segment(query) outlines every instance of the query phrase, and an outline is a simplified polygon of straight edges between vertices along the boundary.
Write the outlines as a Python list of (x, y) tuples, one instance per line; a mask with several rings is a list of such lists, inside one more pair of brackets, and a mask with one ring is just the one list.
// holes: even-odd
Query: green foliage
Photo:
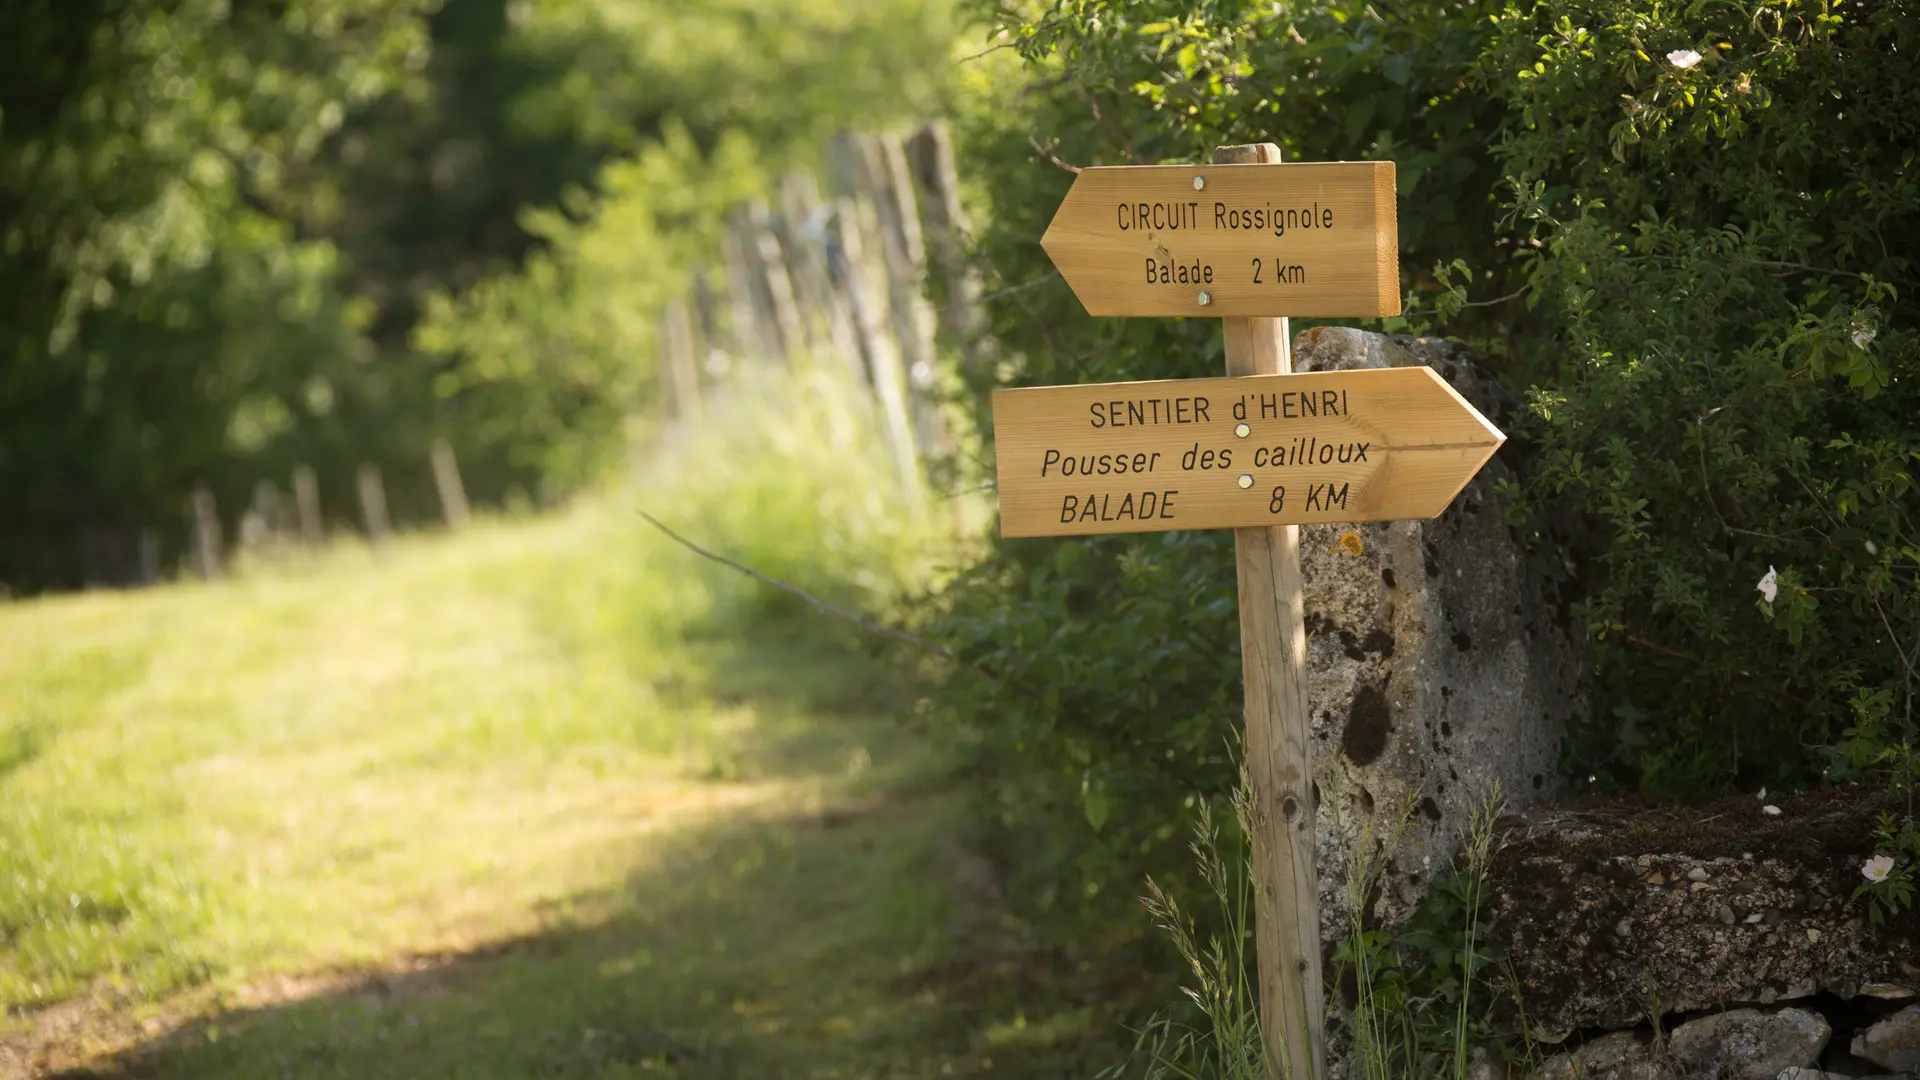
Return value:
[[(911, 590), (932, 587), (934, 567), (951, 553), (952, 538), (932, 515), (914, 512), (903, 498), (871, 392), (843, 366), (834, 364), (752, 373), (709, 399), (705, 424), (658, 448), (643, 473), (650, 512), (737, 562), (856, 611), (889, 614)], [(748, 611), (798, 609), (802, 602), (784, 593), (755, 585)], [(740, 572), (708, 563), (698, 570), (718, 588), (741, 589)], [(850, 630), (808, 609), (825, 633)]]
[[(957, 123), (961, 152), (989, 214), (976, 229), (975, 250), (993, 285), (1013, 289), (988, 307), (989, 330), (1003, 347), (998, 369), (970, 373), (977, 427), (988, 431), (988, 387), (1219, 375), (1224, 360), (1217, 319), (1088, 319), (1035, 243), (1073, 178), (1049, 159), (1076, 166), (1204, 160), (1215, 144), (1277, 141), (1289, 157), (1320, 160), (1389, 157), (1398, 162), (1405, 282), (1421, 294), (1448, 288), (1420, 268), (1464, 257), (1477, 269), (1472, 291), (1490, 299), (1515, 291), (1515, 260), (1490, 229), (1499, 174), (1487, 140), (1502, 112), (1469, 84), (1495, 4), (1413, 3), (1384, 15), (1364, 3), (1269, 4), (1063, 1), (1002, 6), (997, 40), (1015, 47), (1028, 77), (1010, 77), (1006, 51), (984, 57)], [(987, 780), (1016, 901), (1069, 921), (1122, 916), (1142, 874), (1151, 874), (1173, 894), (1196, 888), (1181, 841), (1201, 800), (1223, 801), (1235, 781), (1228, 750), (1240, 727), (1241, 697), (1230, 533), (1005, 542), (950, 593), (942, 635), (1005, 678), (993, 684), (965, 675), (947, 689), (974, 736), (978, 773)], [(1511, 301), (1467, 309), (1466, 324), (1500, 335), (1519, 306)]]
[(1204, 938), (1179, 901), (1150, 879), (1144, 904), (1181, 959), (1192, 984), (1182, 987), (1190, 1007), (1161, 1013), (1141, 1030), (1129, 1059), (1100, 1072), (1096, 1080), (1119, 1080), (1136, 1074), (1147, 1080), (1269, 1080), (1266, 1045), (1260, 1026), (1260, 999), (1251, 947), (1254, 935), (1245, 798), (1236, 799), (1232, 833), (1223, 839), (1207, 804), (1202, 804), (1195, 821), (1191, 850), (1221, 930)]
[(529, 56), (560, 62), (554, 78), (516, 103), (516, 113), (529, 129), (630, 151), (663, 134), (669, 121), (685, 125), (706, 148), (728, 131), (740, 131), (781, 158), (810, 156), (836, 127), (883, 123), (935, 111), (949, 92), (949, 68), (960, 27), (959, 6), (947, 0), (874, 0), (853, 4), (832, 0), (722, 0), (523, 0), (510, 8), (521, 49)]
[[(1702, 797), (1729, 785), (1802, 784), (1821, 764), (1806, 748), (1850, 742), (1849, 763), (1913, 735), (1914, 663), (1920, 660), (1920, 491), (1913, 486), (1920, 387), (1912, 249), (1920, 234), (1912, 159), (1920, 139), (1919, 28), (1906, 4), (1696, 5), (1678, 19), (1657, 3), (1556, 2), (1503, 14), (1481, 67), (1518, 116), (1498, 150), (1516, 191), (1513, 224), (1533, 255), (1528, 279), (1549, 337), (1529, 351), (1539, 468), (1515, 515), (1570, 505), (1599, 523), (1588, 613), (1600, 647), (1600, 723), (1576, 733), (1571, 767), (1605, 784)], [(1621, 720), (1638, 724), (1636, 750), (1618, 752)], [(1865, 712), (1879, 719), (1845, 732)]]
[[(1483, 939), (1482, 920), (1487, 899), (1486, 869), (1493, 847), (1493, 823), (1503, 810), (1497, 790), (1474, 809), (1461, 853), (1430, 880), (1426, 895), (1404, 924), (1390, 931), (1373, 927), (1367, 905), (1378, 893), (1400, 833), (1380, 839), (1363, 836), (1352, 854), (1350, 878), (1346, 884), (1349, 920), (1356, 930), (1333, 947), (1344, 1011), (1341, 1023), (1362, 1080), (1447, 1076), (1462, 1080), (1469, 1075), (1469, 1053), (1487, 1037), (1483, 1019), (1498, 988), (1497, 969)], [(1415, 808), (1409, 804), (1402, 812), (1402, 829)]]
[[(866, 392), (837, 371), (768, 377), (750, 393), (714, 403), (713, 423), (610, 491), (535, 522), (481, 518), (464, 534), (403, 538), (379, 566), (360, 545), (340, 545), (294, 568), (269, 566), (226, 583), (0, 606), (0, 797), (17, 810), (0, 816), (0, 1008), (44, 1006), (106, 984), (145, 1004), (215, 979), (231, 989), (275, 972), (350, 968), (544, 930), (542, 911), (616, 897), (627, 908), (626, 875), (651, 873), (662, 836), (711, 823), (709, 780), (754, 793), (752, 805), (818, 813), (820, 793), (844, 786), (868, 795), (877, 776), (928, 769), (939, 745), (883, 719), (900, 682), (844, 643), (856, 634), (764, 585), (675, 545), (633, 513), (646, 508), (697, 542), (844, 604), (881, 612), (926, 581), (946, 538), (889, 495), (892, 472)], [(888, 891), (872, 888), (847, 925), (898, 914), (912, 926), (905, 938), (851, 953), (881, 969), (872, 986), (901, 975), (901, 959), (936, 937), (937, 898), (886, 910)], [(737, 890), (749, 909), (823, 890), (811, 885)], [(791, 970), (819, 969), (820, 940), (797, 932)], [(659, 814), (642, 859), (631, 844), (637, 804)], [(471, 838), (517, 821), (477, 862)], [(659, 948), (641, 922), (629, 949)], [(742, 873), (731, 856), (718, 869), (727, 881)], [(754, 923), (784, 925), (791, 910)]]
[[(1215, 145), (1274, 140), (1291, 159), (1393, 158), (1399, 165), (1402, 275), (1412, 327), (1470, 338), (1509, 385), (1532, 388), (1511, 449), (1530, 469), (1503, 501), (1522, 538), (1569, 544), (1597, 651), (1599, 687), (1590, 719), (1570, 733), (1566, 770), (1603, 788), (1693, 799), (1724, 790), (1884, 772), (1909, 759), (1920, 676), (1920, 516), (1915, 271), (1920, 21), (1910, 3), (1669, 4), (1640, 0), (1403, 4), (1040, 0), (996, 4), (997, 44), (959, 128), (987, 218), (974, 245), (998, 295), (987, 312), (1002, 360), (970, 388), (984, 430), (987, 387), (1217, 375), (1222, 359), (1217, 321), (1088, 319), (1035, 244), (1078, 166), (1203, 160)], [(1241, 722), (1230, 539), (1225, 533), (1007, 541), (949, 593), (942, 630), (1001, 680), (961, 674), (950, 688), (988, 789), (1015, 902), (1074, 922), (1124, 917), (1116, 901), (1148, 873), (1174, 897), (1205, 891), (1177, 847), (1198, 806), (1229, 797), (1228, 748)], [(1006, 52), (1017, 53), (1025, 79), (1004, 76)]]
[(565, 487), (594, 477), (619, 447), (626, 419), (645, 404), (653, 387), (654, 311), (684, 287), (683, 269), (699, 255), (718, 249), (722, 212), (755, 191), (763, 181), (745, 137), (729, 137), (705, 159), (685, 129), (673, 124), (664, 139), (633, 158), (611, 162), (599, 172), (596, 197), (576, 196), (572, 213), (531, 208), (523, 212), (525, 229), (544, 244), (521, 268), (484, 279), (457, 297), (441, 290), (429, 295), (412, 343), (422, 352), (443, 361), (432, 390), (460, 415), (471, 439), (505, 455), (509, 465)]
[[(1362, 1080), (1466, 1080), (1475, 1044), (1485, 1041), (1481, 1018), (1497, 988), (1495, 968), (1483, 942), (1481, 920), (1487, 899), (1486, 874), (1500, 802), (1497, 793), (1475, 812), (1461, 857), (1433, 878), (1427, 895), (1405, 925), (1393, 931), (1364, 927), (1334, 945), (1332, 953), (1337, 979), (1327, 992), (1341, 999), (1330, 1011), (1333, 1036), (1347, 1045), (1350, 1074)], [(1150, 878), (1144, 904), (1180, 958), (1189, 984), (1182, 988), (1187, 1001), (1156, 1014), (1140, 1031), (1131, 1058), (1098, 1074), (1106, 1080), (1270, 1080), (1255, 967), (1250, 835), (1251, 799), (1243, 777), (1232, 799), (1232, 828), (1223, 836), (1207, 803), (1198, 808), (1190, 850), (1214, 931), (1204, 933), (1180, 901)], [(1366, 927), (1368, 898), (1376, 896), (1398, 835), (1388, 837), (1363, 836), (1353, 850), (1346, 892), (1352, 924)]]
[(327, 415), (351, 393), (332, 384), (349, 379), (359, 358), (364, 309), (335, 290), (338, 253), (326, 240), (298, 235), (264, 206), (288, 173), (313, 160), (350, 112), (394, 91), (418, 89), (414, 71), (425, 57), (427, 0), (298, 0), (269, 9), (207, 0), (162, 4), (131, 0), (9, 5), (0, 23), (0, 333), (0, 489), (7, 492), (9, 528), (0, 540), (0, 579), (23, 587), (76, 583), (83, 562), (106, 563), (97, 549), (123, 521), (179, 521), (180, 498), (197, 477), (236, 493), (253, 479), (221, 474), (225, 461), (255, 451), (298, 419)]
[(1861, 870), (1867, 881), (1857, 887), (1852, 897), (1855, 902), (1867, 899), (1871, 921), (1876, 925), (1883, 924), (1888, 916), (1897, 914), (1912, 905), (1915, 888), (1916, 866), (1920, 866), (1920, 832), (1910, 815), (1904, 821), (1890, 813), (1883, 813), (1877, 824), (1876, 854)]
[(135, 578), (139, 531), (156, 529), (170, 563), (185, 541), (183, 498), (197, 482), (210, 486), (231, 528), (257, 480), (285, 482), (298, 464), (316, 468), (327, 515), (342, 525), (356, 520), (353, 475), (361, 461), (382, 465), (393, 515), (403, 524), (438, 517), (425, 451), (436, 435), (454, 444), (470, 495), (483, 505), (530, 491), (560, 497), (612, 460), (628, 413), (647, 401), (652, 310), (684, 283), (701, 225), (775, 169), (806, 160), (833, 126), (882, 122), (938, 106), (956, 18), (949, 0), (902, 0), (854, 6), (818, 1), (614, 4), (582, 0), (306, 0), (270, 5), (220, 0), (39, 0), (0, 12), (0, 474), (10, 528), (0, 538), (0, 581), (10, 593)]

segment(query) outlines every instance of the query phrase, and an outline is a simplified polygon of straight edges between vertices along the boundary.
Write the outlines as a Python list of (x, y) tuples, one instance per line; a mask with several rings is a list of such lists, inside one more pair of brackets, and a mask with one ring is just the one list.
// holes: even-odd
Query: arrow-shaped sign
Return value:
[(1389, 161), (1085, 168), (1079, 173), (1041, 243), (1089, 314), (1096, 316), (1207, 316), (1380, 317), (1400, 314), (1394, 163)]
[(1001, 533), (1008, 538), (1432, 518), (1440, 514), (1506, 437), (1428, 367), (1410, 367), (1202, 380), (1174, 380), (999, 390), (993, 397)]

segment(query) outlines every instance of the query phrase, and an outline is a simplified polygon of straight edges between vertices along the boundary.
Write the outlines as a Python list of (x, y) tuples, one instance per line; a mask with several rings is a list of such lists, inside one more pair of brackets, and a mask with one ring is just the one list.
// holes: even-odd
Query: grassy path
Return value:
[(1031, 1026), (949, 933), (956, 917), (982, 901), (962, 887), (969, 862), (947, 840), (957, 804), (932, 783), (940, 763), (899, 718), (903, 704), (882, 672), (820, 642), (817, 629), (725, 602), (720, 585), (604, 507), (539, 521), (487, 523), (459, 539), (413, 538), (380, 560), (354, 548), (257, 572), (230, 583), (0, 605), (0, 1075), (203, 1077), (906, 1077), (977, 1074), (1059, 1076), (1090, 1011)]

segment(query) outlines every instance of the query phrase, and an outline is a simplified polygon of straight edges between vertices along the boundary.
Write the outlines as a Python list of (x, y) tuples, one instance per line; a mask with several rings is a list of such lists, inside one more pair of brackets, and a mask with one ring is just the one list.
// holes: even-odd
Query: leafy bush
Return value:
[[(695, 229), (622, 237), (610, 225), (590, 239), (589, 213), (623, 205), (635, 215), (730, 202), (741, 136), (768, 172), (815, 154), (833, 126), (885, 122), (933, 109), (945, 87), (955, 24), (952, 0), (899, 0), (851, 5), (825, 0), (642, 0), (295, 0), (265, 5), (206, 0), (32, 0), (0, 10), (0, 476), (10, 528), (0, 536), (0, 589), (18, 592), (138, 579), (140, 533), (153, 529), (170, 563), (186, 540), (183, 498), (199, 482), (210, 486), (231, 527), (255, 485), (312, 465), (330, 518), (355, 521), (353, 472), (364, 461), (384, 466), (391, 514), (401, 525), (438, 516), (425, 453), (436, 435), (455, 445), (470, 495), (484, 506), (533, 487), (563, 494), (608, 461), (627, 413), (645, 400), (652, 307), (665, 289), (685, 287), (688, 268), (671, 238)], [(480, 325), (450, 328), (445, 320), (472, 314)]]
[[(911, 589), (925, 589), (935, 568), (950, 557), (952, 538), (941, 521), (904, 498), (872, 396), (842, 365), (804, 365), (792, 371), (762, 365), (743, 372), (709, 401), (703, 423), (675, 434), (655, 449), (636, 479), (644, 509), (702, 546), (834, 603), (859, 611), (890, 614)], [(746, 585), (738, 571), (707, 563), (700, 568), (716, 589), (755, 598), (753, 606), (786, 609), (803, 603), (796, 598), (761, 585)], [(815, 621), (829, 632), (842, 628), (822, 615)]]
[(1534, 390), (1531, 434), (1545, 451), (1522, 512), (1565, 499), (1604, 527), (1592, 563), (1590, 619), (1601, 648), (1598, 723), (1576, 734), (1572, 767), (1618, 784), (1676, 796), (1809, 781), (1825, 763), (1836, 779), (1854, 775), (1914, 722), (1915, 663), (1920, 661), (1920, 427), (1920, 350), (1916, 350), (1915, 244), (1920, 241), (1920, 185), (1911, 166), (1920, 143), (1920, 22), (1912, 5), (1698, 4), (1674, 19), (1658, 4), (1562, 0), (1503, 14), (1481, 68), (1516, 115), (1498, 152), (1516, 188), (1515, 218), (1546, 337), (1528, 348)]
[(665, 300), (685, 289), (687, 268), (699, 254), (718, 249), (721, 215), (764, 183), (748, 139), (731, 136), (705, 156), (682, 126), (669, 125), (664, 139), (631, 158), (614, 161), (601, 169), (598, 198), (577, 194), (571, 213), (551, 208), (523, 210), (524, 226), (544, 244), (521, 268), (484, 279), (458, 297), (442, 291), (429, 295), (413, 344), (442, 361), (433, 390), (461, 415), (472, 441), (504, 455), (512, 467), (563, 490), (596, 476), (620, 447), (626, 419), (648, 403), (654, 385), (654, 314)]
[[(1004, 360), (997, 370), (976, 372), (970, 401), (986, 431), (988, 387), (1219, 375), (1224, 362), (1217, 319), (1089, 319), (1036, 244), (1073, 177), (1065, 166), (1204, 161), (1214, 145), (1271, 140), (1299, 159), (1394, 158), (1399, 164), (1402, 250), (1411, 269), (1470, 255), (1476, 295), (1509, 294), (1514, 261), (1491, 229), (1499, 174), (1488, 139), (1503, 113), (1470, 85), (1494, 4), (1413, 3), (1382, 17), (1366, 4), (1061, 0), (1004, 6), (999, 41), (1016, 47), (1028, 77), (1006, 78), (1004, 52), (989, 55), (959, 123), (962, 154), (989, 214), (975, 239), (976, 254), (1003, 293), (987, 313)], [(1006, 542), (949, 593), (943, 633), (1004, 678), (994, 683), (966, 674), (946, 689), (969, 728), (996, 808), (993, 826), (1019, 901), (1033, 913), (1089, 921), (1127, 912), (1146, 872), (1178, 896), (1198, 888), (1182, 843), (1201, 800), (1224, 800), (1236, 776), (1229, 758), (1242, 723), (1232, 535), (1213, 532)], [(1461, 324), (1504, 334), (1511, 303), (1467, 309)], [(1430, 273), (1408, 270), (1408, 282), (1438, 289)]]
[[(998, 41), (1018, 52), (1027, 77), (984, 88), (961, 126), (964, 158), (992, 215), (974, 245), (999, 294), (988, 312), (1003, 361), (977, 377), (971, 402), (984, 421), (987, 386), (1217, 375), (1222, 353), (1217, 321), (1088, 319), (1036, 245), (1076, 166), (1204, 160), (1212, 145), (1270, 140), (1300, 159), (1392, 158), (1399, 164), (1402, 279), (1414, 317), (1382, 323), (1470, 338), (1509, 385), (1534, 388), (1518, 435), (1539, 460), (1506, 509), (1524, 535), (1539, 537), (1550, 520), (1585, 522), (1592, 546), (1574, 553), (1586, 574), (1601, 677), (1596, 720), (1571, 734), (1566, 765), (1574, 776), (1678, 798), (1880, 769), (1911, 731), (1920, 641), (1920, 536), (1912, 478), (1920, 404), (1913, 338), (1916, 13), (1910, 4), (1698, 4), (1678, 9), (1644, 0), (1396, 4), (1039, 0), (998, 4)], [(1000, 850), (1027, 911), (1103, 921), (1149, 872), (1174, 896), (1203, 892), (1178, 846), (1200, 801), (1226, 797), (1241, 709), (1229, 536), (1218, 533), (1006, 541), (948, 595), (943, 630), (1003, 679), (960, 675), (950, 688), (996, 803)]]

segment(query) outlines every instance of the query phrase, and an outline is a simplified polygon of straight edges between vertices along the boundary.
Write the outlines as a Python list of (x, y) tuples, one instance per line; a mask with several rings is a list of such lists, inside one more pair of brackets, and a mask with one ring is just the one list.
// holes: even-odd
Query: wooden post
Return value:
[(685, 301), (675, 299), (669, 302), (662, 308), (659, 330), (659, 347), (662, 382), (665, 388), (669, 417), (684, 423), (697, 424), (703, 415), (696, 359), (697, 348), (692, 319)]
[(447, 527), (455, 532), (465, 528), (470, 518), (469, 506), (453, 449), (445, 438), (435, 438), (430, 446), (430, 459), (436, 490)]
[[(1256, 902), (1256, 944), (1263, 1029), (1274, 1075), (1294, 1080), (1319, 1080), (1324, 1070), (1323, 999), (1315, 823), (1302, 586), (1297, 525), (1235, 529), (1246, 731), (1245, 752), (1253, 799), (1253, 868)], [(1225, 318), (1222, 323), (1228, 376), (1291, 373), (1288, 318)], [(1266, 143), (1215, 149), (1214, 164), (1280, 162), (1278, 146)]]
[(751, 257), (736, 221), (730, 221), (724, 235), (727, 302), (730, 346), (727, 351), (732, 362), (764, 361), (770, 358), (770, 346), (762, 337), (756, 286)]
[(771, 326), (779, 340), (780, 357), (790, 364), (807, 349), (808, 337), (796, 299), (794, 286), (778, 239), (773, 230), (771, 212), (764, 202), (756, 200), (749, 205), (744, 223), (754, 263), (762, 284)]
[(263, 532), (259, 542), (276, 547), (287, 538), (283, 501), (276, 486), (272, 481), (264, 479), (256, 482), (253, 495), (252, 510), (259, 519)]
[(948, 128), (943, 121), (934, 121), (914, 136), (906, 146), (909, 162), (919, 195), (918, 201), (929, 264), (944, 284), (944, 301), (937, 311), (940, 328), (956, 349), (970, 371), (984, 361), (980, 330), (979, 281), (967, 263), (964, 247), (967, 223), (959, 195), (959, 180)]
[(389, 539), (390, 525), (381, 474), (377, 466), (371, 463), (364, 463), (359, 466), (357, 477), (359, 497), (366, 529), (371, 543), (377, 549), (384, 549)]
[(303, 465), (295, 469), (292, 480), (299, 534), (302, 542), (310, 548), (318, 548), (322, 541), (322, 523), (316, 474), (311, 467)]
[(832, 224), (844, 265), (836, 268), (849, 301), (871, 383), (881, 407), (883, 424), (895, 461), (903, 493), (915, 508), (922, 506), (921, 482), (907, 406), (904, 374), (892, 342), (882, 328), (880, 318), (861, 271), (865, 261), (855, 209), (850, 199), (842, 199), (837, 202)]
[(144, 529), (140, 531), (138, 543), (139, 567), (139, 583), (143, 586), (150, 586), (158, 583), (160, 572), (160, 538), (157, 532), (152, 529)]
[(938, 377), (934, 316), (924, 292), (925, 244), (916, 207), (914, 189), (901, 140), (890, 133), (875, 140), (877, 173), (875, 195), (878, 204), (893, 321), (908, 379), (917, 442), (924, 455), (944, 448), (946, 426), (934, 400)]
[(864, 381), (864, 373), (857, 337), (844, 299), (832, 282), (825, 242), (827, 219), (814, 178), (806, 173), (792, 173), (783, 179), (780, 189), (782, 231), (781, 236), (802, 316), (813, 336)]
[(213, 581), (221, 575), (221, 530), (214, 495), (203, 485), (195, 488), (189, 499), (189, 512), (192, 520), (191, 535), (191, 546), (197, 570), (203, 581)]
[(694, 332), (702, 351), (698, 356), (699, 365), (709, 377), (718, 378), (726, 373), (728, 357), (722, 344), (724, 337), (717, 310), (718, 305), (709, 277), (709, 268), (703, 265), (696, 268), (692, 276), (691, 311)]

